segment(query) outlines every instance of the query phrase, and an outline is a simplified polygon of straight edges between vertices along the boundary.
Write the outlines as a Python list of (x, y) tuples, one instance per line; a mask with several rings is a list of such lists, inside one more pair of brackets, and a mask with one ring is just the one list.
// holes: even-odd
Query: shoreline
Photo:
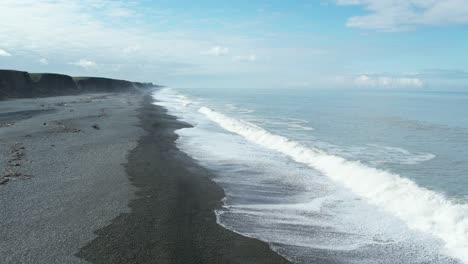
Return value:
[(153, 99), (147, 94), (139, 111), (140, 124), (146, 133), (138, 142), (138, 146), (129, 153), (126, 169), (132, 185), (136, 187), (136, 198), (130, 201), (131, 212), (119, 216), (109, 225), (97, 231), (98, 237), (81, 249), (77, 255), (92, 263), (164, 263), (289, 263), (286, 259), (273, 251), (267, 243), (240, 235), (224, 228), (216, 222), (215, 209), (220, 207), (225, 191), (210, 179), (213, 175), (176, 147), (175, 142), (178, 136), (173, 131), (190, 125), (177, 120), (175, 116), (170, 116), (163, 107), (152, 104)]
[(211, 179), (215, 176), (175, 146), (177, 136), (174, 131), (188, 125), (167, 114), (163, 107), (152, 104), (153, 100), (147, 91), (134, 93), (109, 93), (8, 100), (0, 103), (0, 212), (0, 254), (4, 263), (181, 263), (289, 263), (286, 259), (273, 251), (267, 243), (240, 235), (223, 227), (216, 222), (215, 209), (220, 208), (225, 191)]

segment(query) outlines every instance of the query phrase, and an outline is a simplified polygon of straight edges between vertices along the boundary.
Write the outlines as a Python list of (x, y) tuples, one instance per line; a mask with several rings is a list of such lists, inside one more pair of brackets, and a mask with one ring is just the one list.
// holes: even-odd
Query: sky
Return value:
[(229, 88), (336, 88), (468, 90), (468, 0), (231, 0), (199, 0), (195, 1), (163, 0), (114, 0), (0, 0), (0, 68), (39, 72), (55, 72), (78, 76), (101, 76), (138, 81), (148, 81), (172, 87)]

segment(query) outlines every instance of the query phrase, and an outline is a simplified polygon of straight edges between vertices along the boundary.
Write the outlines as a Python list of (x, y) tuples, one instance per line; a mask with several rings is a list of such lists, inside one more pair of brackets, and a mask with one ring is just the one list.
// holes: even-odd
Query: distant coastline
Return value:
[(11, 70), (4, 70), (0, 69), (0, 100), (20, 98), (46, 97), (52, 96), (75, 95), (83, 93), (104, 92), (117, 92), (128, 91), (158, 87), (163, 87), (152, 83), (130, 81), (99, 77), (74, 77), (62, 74), (52, 73), (31, 73), (23, 71)]

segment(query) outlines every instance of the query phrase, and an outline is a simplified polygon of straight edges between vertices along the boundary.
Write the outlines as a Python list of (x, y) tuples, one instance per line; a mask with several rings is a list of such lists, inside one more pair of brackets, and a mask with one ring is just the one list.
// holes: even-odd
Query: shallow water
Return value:
[(219, 223), (237, 232), (269, 242), (276, 250), (299, 264), (323, 260), (329, 263), (455, 263), (468, 261), (468, 179), (465, 174), (468, 168), (468, 153), (465, 147), (468, 140), (468, 95), (443, 93), (283, 90), (212, 90), (208, 89), (186, 90), (166, 89), (155, 93), (155, 98), (173, 114), (194, 125), (193, 128), (179, 130), (178, 146), (204, 165), (218, 172), (216, 180), (226, 191), (225, 207), (217, 212)]

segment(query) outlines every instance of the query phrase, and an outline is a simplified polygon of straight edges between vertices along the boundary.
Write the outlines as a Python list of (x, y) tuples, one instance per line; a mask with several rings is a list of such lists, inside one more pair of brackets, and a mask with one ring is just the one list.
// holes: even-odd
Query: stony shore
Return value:
[(0, 212), (0, 254), (3, 263), (225, 263), (288, 263), (285, 259), (274, 252), (265, 243), (236, 234), (217, 225), (213, 210), (219, 206), (224, 195), (223, 190), (209, 179), (214, 176), (177, 148), (174, 142), (177, 138), (175, 130), (187, 125), (168, 115), (163, 108), (152, 104), (151, 97), (142, 93), (106, 93), (4, 101), (0, 103)]

